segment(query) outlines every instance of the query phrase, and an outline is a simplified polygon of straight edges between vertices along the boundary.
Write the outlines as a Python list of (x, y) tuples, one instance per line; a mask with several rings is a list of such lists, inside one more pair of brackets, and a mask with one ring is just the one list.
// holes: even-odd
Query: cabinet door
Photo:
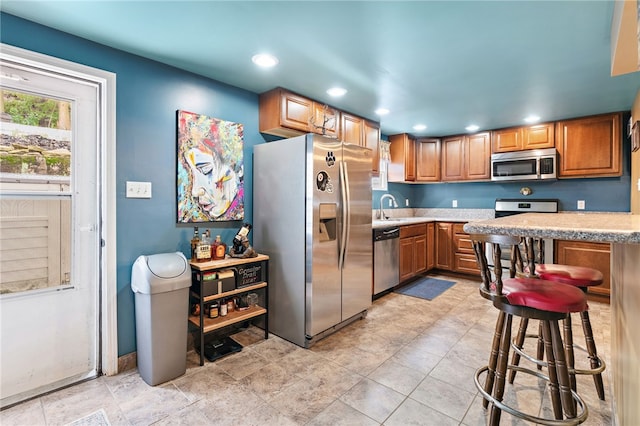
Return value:
[(427, 257), (426, 255), (427, 261), (427, 270), (431, 270), (431, 269), (435, 268), (435, 223), (428, 223), (427, 226)]
[(452, 264), (452, 224), (445, 222), (438, 222), (436, 225), (436, 249), (435, 258), (436, 268), (447, 270), (452, 270)]
[(309, 127), (311, 132), (325, 135), (334, 138), (339, 138), (339, 121), (340, 113), (335, 109), (325, 104), (313, 102), (312, 106), (313, 110), (313, 122)]
[(559, 177), (581, 177), (618, 176), (622, 175), (621, 133), (622, 113), (616, 113), (556, 122), (556, 145), (559, 155)]
[(310, 131), (309, 121), (312, 116), (314, 102), (311, 100), (287, 91), (281, 91), (281, 112), (280, 116), (281, 125), (290, 128), (306, 132)]
[(414, 259), (415, 273), (421, 273), (427, 271), (427, 238), (426, 234), (424, 235), (414, 237)]
[(601, 285), (588, 288), (588, 292), (609, 297), (610, 295), (610, 243), (604, 243), (582, 242), (576, 241), (556, 240), (555, 245), (555, 255), (557, 264), (561, 264), (594, 268), (602, 272), (604, 279)]
[(412, 277), (414, 274), (414, 256), (413, 252), (414, 244), (414, 237), (410, 237), (406, 238), (401, 238), (399, 242), (399, 281), (401, 282), (407, 279)]
[(441, 147), (441, 181), (459, 181), (464, 179), (464, 136), (457, 136), (443, 139)]
[(378, 124), (364, 119), (364, 146), (370, 148), (372, 151), (372, 175), (378, 175), (379, 171), (380, 155), (380, 128)]
[(407, 134), (389, 135), (390, 149), (390, 161), (388, 167), (388, 180), (391, 182), (411, 182), (415, 181), (415, 140)]
[(522, 148), (526, 150), (529, 149), (536, 149), (553, 148), (555, 145), (555, 123), (546, 123), (523, 128), (523, 141)]
[(490, 179), (490, 167), (491, 145), (490, 133), (486, 132), (467, 136), (465, 151), (465, 162), (466, 166), (465, 175), (465, 179), (470, 180), (486, 180)]
[(416, 181), (421, 182), (435, 182), (440, 181), (440, 139), (421, 138), (416, 141)]
[(363, 131), (364, 123), (362, 118), (345, 113), (341, 113), (341, 140), (344, 142), (360, 145), (362, 146), (364, 141), (363, 138)]
[(505, 129), (497, 130), (492, 132), (492, 152), (496, 153), (516, 151), (521, 150), (523, 145), (523, 133), (521, 128), (511, 128), (509, 129)]

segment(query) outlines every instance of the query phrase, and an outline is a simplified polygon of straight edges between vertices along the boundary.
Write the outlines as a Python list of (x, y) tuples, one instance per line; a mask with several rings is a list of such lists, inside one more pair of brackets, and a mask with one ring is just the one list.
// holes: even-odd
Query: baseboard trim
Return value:
[(137, 366), (137, 352), (134, 351), (128, 354), (118, 357), (118, 373), (124, 372), (128, 370), (135, 369)]

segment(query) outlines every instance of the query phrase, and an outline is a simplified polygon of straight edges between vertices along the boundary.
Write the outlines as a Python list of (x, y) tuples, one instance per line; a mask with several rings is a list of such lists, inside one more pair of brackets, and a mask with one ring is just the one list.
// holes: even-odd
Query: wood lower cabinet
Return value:
[(431, 222), (426, 224), (427, 228), (427, 253), (426, 257), (427, 265), (427, 270), (435, 269), (435, 223)]
[(600, 243), (576, 241), (555, 240), (555, 263), (568, 265), (589, 267), (597, 269), (603, 274), (604, 280), (602, 285), (587, 288), (589, 293), (609, 298), (610, 294), (610, 271), (611, 251), (609, 243)]
[(622, 172), (622, 113), (614, 113), (556, 122), (556, 146), (559, 154), (558, 167), (558, 178), (594, 177), (621, 176)]
[(436, 268), (460, 273), (478, 275), (479, 271), (469, 235), (463, 231), (464, 223), (437, 222), (435, 225), (436, 238), (435, 257), (436, 255), (435, 264)]
[(468, 234), (463, 231), (464, 223), (453, 223), (453, 270), (457, 272), (479, 275), (480, 271), (476, 259), (471, 240)]
[(421, 138), (416, 140), (416, 182), (436, 182), (440, 181), (441, 173), (440, 161), (441, 151), (441, 144), (440, 139), (426, 138)]
[(390, 148), (390, 160), (388, 166), (388, 182), (416, 182), (416, 140), (406, 133), (389, 136)]
[(492, 145), (492, 152), (496, 153), (535, 149), (552, 148), (555, 146), (555, 135), (554, 131), (555, 127), (555, 123), (546, 123), (531, 126), (502, 129), (492, 131), (491, 141)]
[(277, 88), (259, 95), (259, 128), (260, 132), (277, 136), (288, 137), (293, 137), (309, 132), (323, 134), (322, 126), (324, 126), (324, 135), (334, 138), (339, 138), (340, 115), (339, 111), (325, 104), (315, 101), (281, 88)]
[(399, 281), (401, 282), (427, 270), (427, 263), (428, 249), (427, 242), (428, 238), (427, 231), (427, 223), (404, 226), (400, 227), (399, 258)]
[(437, 222), (435, 225), (435, 267), (439, 269), (448, 270), (452, 270), (453, 266), (452, 255), (453, 252), (452, 247), (453, 242), (452, 238), (453, 234), (453, 224), (446, 222)]
[(490, 170), (491, 140), (490, 133), (485, 132), (472, 135), (463, 135), (444, 138), (441, 143), (441, 181), (491, 180)]

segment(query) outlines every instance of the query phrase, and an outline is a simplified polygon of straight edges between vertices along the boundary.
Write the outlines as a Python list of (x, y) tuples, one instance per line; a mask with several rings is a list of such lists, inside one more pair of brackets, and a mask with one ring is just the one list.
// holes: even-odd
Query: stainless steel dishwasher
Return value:
[(380, 293), (393, 287), (399, 283), (399, 227), (373, 229), (374, 259), (374, 266), (373, 270), (374, 278), (374, 295)]

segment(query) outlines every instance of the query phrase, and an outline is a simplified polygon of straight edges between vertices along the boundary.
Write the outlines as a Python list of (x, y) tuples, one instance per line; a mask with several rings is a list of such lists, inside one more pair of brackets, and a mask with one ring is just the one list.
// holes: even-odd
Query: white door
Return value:
[(100, 245), (99, 125), (98, 85), (91, 82), (2, 59), (0, 70), (0, 87), (2, 94), (0, 133), (0, 264), (0, 404), (6, 406), (44, 392), (98, 375), (100, 351), (99, 343)]

